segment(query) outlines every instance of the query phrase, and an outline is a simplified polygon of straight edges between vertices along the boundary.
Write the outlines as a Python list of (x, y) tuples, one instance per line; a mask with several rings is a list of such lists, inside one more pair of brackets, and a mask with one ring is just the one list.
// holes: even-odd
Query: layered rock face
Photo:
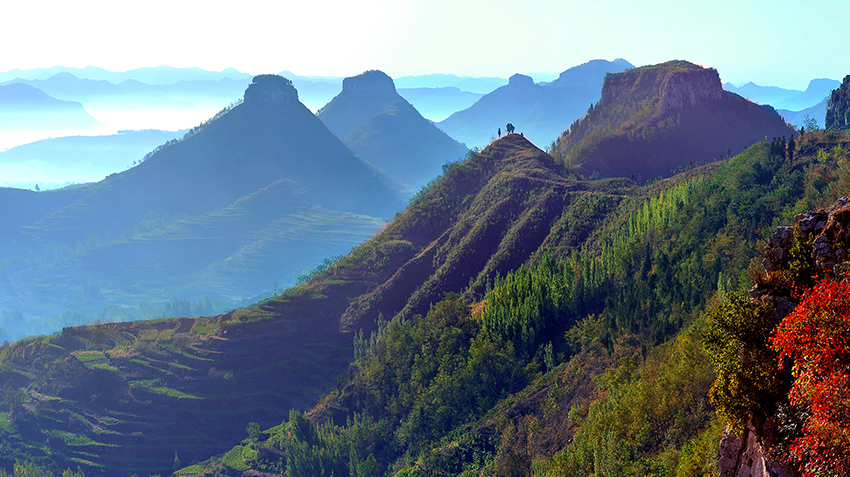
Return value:
[[(845, 242), (850, 230), (850, 199), (843, 197), (830, 209), (809, 212), (795, 216), (795, 224), (802, 236), (813, 236), (811, 259), (814, 275), (823, 276), (837, 272), (850, 260)], [(768, 274), (786, 270), (790, 259), (790, 250), (794, 247), (796, 240), (793, 227), (780, 226), (770, 239), (762, 263)], [(767, 292), (763, 286), (758, 285), (751, 294), (759, 295)]]
[(830, 129), (845, 130), (850, 129), (850, 75), (844, 77), (842, 84), (837, 89), (833, 90), (827, 102), (827, 110), (825, 120), (825, 128)]
[(286, 78), (276, 75), (257, 75), (253, 80), (246, 90), (244, 96), (244, 103), (248, 104), (265, 103), (287, 103), (298, 102), (298, 94), (291, 81)]
[(377, 70), (371, 70), (356, 76), (343, 79), (343, 92), (366, 94), (397, 94), (393, 80), (389, 76), (382, 72)]
[(602, 93), (602, 102), (614, 103), (656, 96), (660, 97), (658, 105), (662, 111), (680, 110), (686, 107), (693, 107), (722, 99), (725, 95), (717, 70), (704, 68), (682, 61), (678, 62), (674, 61), (652, 67), (639, 68), (628, 73), (612, 76), (606, 81)]
[(717, 71), (712, 69), (703, 69), (701, 70), (675, 73), (665, 78), (661, 92), (661, 109), (665, 111), (676, 110), (688, 107), (692, 107), (709, 102), (720, 100), (724, 95), (721, 82)]

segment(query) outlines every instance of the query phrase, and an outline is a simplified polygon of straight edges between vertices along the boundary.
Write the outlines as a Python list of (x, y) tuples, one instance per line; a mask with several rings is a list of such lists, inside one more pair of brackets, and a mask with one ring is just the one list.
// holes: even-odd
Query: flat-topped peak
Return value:
[(254, 77), (252, 82), (245, 91), (244, 98), (244, 103), (286, 103), (298, 101), (298, 94), (291, 81), (284, 77), (276, 75), (266, 74)]
[(379, 93), (396, 92), (393, 80), (386, 74), (378, 70), (370, 70), (356, 76), (345, 78), (343, 81), (343, 92), (368, 93)]
[(520, 74), (513, 74), (509, 79), (509, 85), (515, 86), (520, 85), (533, 85), (534, 83), (533, 79), (529, 76)]

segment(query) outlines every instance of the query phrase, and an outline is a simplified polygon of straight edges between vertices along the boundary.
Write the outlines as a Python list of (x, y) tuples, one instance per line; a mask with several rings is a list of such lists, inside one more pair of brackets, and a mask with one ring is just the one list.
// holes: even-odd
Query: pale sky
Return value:
[(701, 1), (639, 0), (426, 0), (195, 1), (167, 0), (123, 1), (119, 0), (29, 1), (4, 2), (0, 44), (0, 71), (56, 66), (76, 67), (97, 66), (116, 71), (162, 65), (220, 70), (229, 67), (253, 74), (289, 71), (299, 75), (351, 76), (369, 69), (379, 69), (394, 77), (432, 73), (507, 77), (514, 73), (556, 73), (589, 60), (623, 58), (638, 66), (679, 58), (718, 69), (723, 80), (804, 89), (810, 79), (826, 77), (840, 80), (850, 72), (850, 57), (846, 44), (847, 21), (850, 17), (850, 0), (723, 0)]

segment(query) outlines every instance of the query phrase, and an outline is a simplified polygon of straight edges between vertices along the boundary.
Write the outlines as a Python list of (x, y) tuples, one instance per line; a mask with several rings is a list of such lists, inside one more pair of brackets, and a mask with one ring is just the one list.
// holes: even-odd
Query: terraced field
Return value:
[(0, 465), (8, 466), (24, 452), (46, 465), (61, 468), (78, 466), (94, 476), (108, 468), (110, 473), (171, 474), (175, 452), (185, 465), (209, 458), (212, 453), (228, 451), (245, 437), (245, 423), (258, 420), (265, 429), (281, 423), (291, 408), (305, 409), (321, 392), (332, 389), (352, 358), (351, 337), (340, 333), (336, 321), (309, 314), (309, 297), (296, 312), (284, 315), (264, 304), (218, 317), (164, 319), (148, 322), (97, 325), (65, 329), (57, 335), (19, 342), (0, 350), (0, 379), (8, 406), (0, 415)]

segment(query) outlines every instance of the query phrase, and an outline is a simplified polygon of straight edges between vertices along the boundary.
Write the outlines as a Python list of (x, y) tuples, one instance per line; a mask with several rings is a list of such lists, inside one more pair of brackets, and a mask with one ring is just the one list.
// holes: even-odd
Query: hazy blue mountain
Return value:
[(829, 96), (833, 89), (838, 88), (842, 82), (835, 80), (834, 79), (815, 79), (811, 80), (806, 90), (801, 94), (788, 100), (782, 105), (784, 109), (799, 110), (809, 108), (816, 105)]
[(113, 135), (89, 136), (70, 136), (42, 140), (16, 147), (0, 153), (0, 186), (7, 185), (12, 182), (30, 182), (41, 183), (44, 190), (43, 183), (90, 182), (101, 180), (108, 175), (128, 169), (156, 147), (175, 138), (182, 136), (183, 132), (152, 130), (142, 131), (122, 131)]
[(141, 164), (88, 186), (37, 193), (0, 188), (0, 219), (4, 224), (0, 241), (0, 309), (20, 309), (25, 315), (50, 316), (66, 309), (95, 312), (107, 304), (137, 305), (140, 300), (163, 301), (179, 297), (238, 300), (272, 289), (272, 283), (290, 284), (295, 273), (319, 264), (323, 258), (343, 253), (375, 232), (380, 225), (404, 206), (404, 199), (388, 177), (354, 155), (299, 101), (296, 89), (284, 78), (267, 75), (256, 77), (244, 94), (244, 102), (218, 115), (183, 139), (161, 148)]
[(468, 108), (484, 95), (483, 94), (463, 91), (456, 87), (421, 87), (417, 88), (397, 89), (399, 94), (419, 111), (422, 116), (432, 121), (441, 121), (453, 113)]
[(25, 84), (11, 84), (0, 87), (0, 130), (14, 131), (27, 130), (75, 130), (92, 129), (101, 126), (83, 107), (81, 103), (60, 100), (51, 96), (43, 91)]
[(506, 124), (510, 122), (522, 133), (540, 147), (545, 147), (557, 138), (560, 133), (568, 127), (570, 123), (585, 113), (591, 103), (598, 101), (605, 74), (609, 72), (619, 72), (632, 67), (627, 61), (620, 59), (614, 61), (596, 60), (572, 68), (562, 73), (557, 80), (542, 84), (534, 83), (531, 77), (518, 74), (511, 77), (509, 83), (484, 96), (469, 108), (455, 113), (437, 125), (452, 137), (470, 146), (485, 146), (496, 135), (499, 128), (504, 132)]
[(750, 82), (739, 87), (728, 83), (724, 84), (724, 89), (733, 92), (759, 104), (768, 104), (777, 109), (796, 111), (800, 111), (816, 105), (826, 98), (834, 88), (841, 83), (835, 79), (812, 79), (805, 91), (786, 89), (774, 86), (761, 86)]
[(251, 75), (237, 71), (233, 68), (228, 68), (219, 72), (204, 70), (196, 67), (186, 68), (179, 68), (164, 65), (155, 67), (146, 67), (120, 72), (109, 71), (99, 67), (87, 66), (83, 68), (74, 68), (58, 66), (25, 70), (18, 69), (0, 73), (0, 82), (12, 80), (17, 78), (30, 80), (39, 79), (47, 79), (59, 73), (66, 72), (83, 79), (98, 80), (104, 80), (114, 83), (118, 83), (130, 79), (150, 84), (171, 84), (181, 81), (234, 79), (250, 81)]
[(805, 126), (805, 121), (807, 117), (815, 119), (820, 127), (824, 127), (827, 108), (827, 98), (824, 98), (821, 102), (813, 106), (797, 111), (782, 109), (776, 111), (789, 123), (793, 125), (798, 129)]
[(467, 148), (448, 136), (419, 114), (415, 108), (397, 93), (392, 78), (379, 71), (369, 71), (360, 75), (344, 79), (342, 91), (316, 114), (331, 131), (363, 159), (383, 170), (412, 190), (416, 190), (443, 171), (441, 166), (449, 161), (456, 161), (466, 154)]
[(740, 86), (736, 86), (728, 82), (724, 84), (724, 89), (737, 94), (758, 104), (769, 104), (775, 107), (790, 98), (798, 96), (804, 91), (783, 88), (774, 86), (764, 86), (758, 85), (752, 82), (749, 82)]
[(477, 77), (459, 76), (452, 74), (427, 74), (429, 75), (405, 76), (401, 77), (394, 80), (397, 87), (401, 89), (424, 88), (434, 88), (455, 87), (463, 91), (481, 94), (487, 94), (498, 88), (507, 84), (508, 80), (496, 77)]

